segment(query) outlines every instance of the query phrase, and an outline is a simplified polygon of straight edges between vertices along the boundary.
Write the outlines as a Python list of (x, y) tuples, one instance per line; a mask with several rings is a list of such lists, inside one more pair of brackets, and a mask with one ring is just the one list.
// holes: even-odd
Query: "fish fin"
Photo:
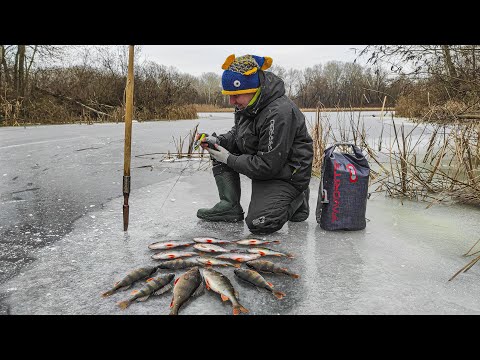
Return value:
[(280, 241), (279, 240), (276, 240), (272, 241), (272, 243), (280, 243)]
[(176, 285), (180, 278), (179, 276), (176, 280), (175, 278), (174, 285)]
[(123, 310), (127, 308), (130, 304), (130, 301), (129, 300), (125, 300), (125, 301), (118, 302), (117, 305)]
[(286, 294), (282, 292), (278, 291), (272, 291), (272, 292), (274, 295), (275, 296), (279, 299), (282, 299), (285, 295), (286, 297)]
[(239, 294), (237, 290), (234, 290), (234, 294), (237, 299), (239, 296)]
[(266, 253), (262, 251), (257, 252), (262, 256), (266, 256)]
[(241, 266), (241, 264), (232, 264), (233, 267), (240, 268)]
[(210, 290), (210, 286), (207, 279), (206, 281), (205, 279), (205, 285), (207, 290)]
[(152, 281), (155, 279), (153, 278), (149, 278), (145, 281), (148, 282)]
[(173, 288), (173, 285), (170, 283), (158, 290), (153, 293), (156, 297), (157, 296), (161, 295), (167, 292)]
[(151, 296), (149, 295), (146, 296), (137, 298), (136, 300), (141, 301), (139, 302), (143, 302), (147, 300), (149, 300), (147, 299)]
[(196, 297), (202, 294), (205, 290), (205, 285), (203, 281), (202, 281), (192, 295), (192, 297)]
[(103, 295), (100, 295), (104, 298), (105, 298), (112, 295), (112, 294), (116, 291), (112, 289), (112, 290), (107, 291), (101, 294)]
[(226, 296), (222, 294), (220, 294), (221, 296), (222, 301), (226, 301), (230, 299)]
[(271, 282), (267, 282), (267, 283), (272, 289), (274, 286)]
[(173, 297), (169, 306), (171, 309), (173, 307), (174, 299)]
[(120, 282), (121, 281), (116, 281), (118, 282), (115, 282), (114, 286), (117, 286)]
[(298, 278), (301, 276), (297, 274), (292, 274), (290, 275), (294, 278)]
[(240, 312), (244, 313), (248, 313), (250, 311), (241, 305), (239, 304), (235, 306), (233, 306), (233, 315), (237, 315), (241, 313)]
[(289, 253), (288, 253), (285, 255), (289, 258), (294, 258), (294, 255)]
[(131, 295), (135, 295), (135, 294), (139, 293), (139, 290), (133, 290), (131, 293)]
[(129, 289), (130, 287), (131, 289), (132, 284), (129, 284), (125, 286), (118, 289), (122, 289), (124, 291)]

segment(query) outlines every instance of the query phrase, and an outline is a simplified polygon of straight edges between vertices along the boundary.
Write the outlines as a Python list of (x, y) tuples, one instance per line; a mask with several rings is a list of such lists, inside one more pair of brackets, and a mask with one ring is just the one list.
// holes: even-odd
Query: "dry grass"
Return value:
[[(464, 273), (468, 271), (471, 267), (480, 260), (480, 255), (479, 255), (470, 261), (453, 275), (448, 281), (449, 281), (453, 280), (456, 276), (463, 272)], [(480, 241), (480, 239), (462, 256), (467, 257), (472, 256), (478, 254), (480, 250), (471, 253), (471, 252), (476, 246)]]
[(331, 130), (332, 130), (331, 126), (328, 122), (328, 120), (324, 121), (326, 124), (322, 124), (320, 112), (319, 110), (316, 110), (316, 116), (315, 120), (313, 124), (308, 124), (310, 133), (312, 137), (313, 143), (314, 156), (313, 163), (312, 167), (313, 175), (320, 177), (321, 167), (323, 160), (324, 156), (324, 152), (328, 144), (328, 139), (330, 138)]
[(206, 104), (195, 104), (192, 106), (194, 106), (197, 112), (233, 112), (234, 110), (234, 108), (233, 107), (227, 108), (223, 108), (212, 105)]
[[(348, 107), (343, 108), (338, 107), (334, 108), (321, 108), (321, 112), (339, 112), (362, 111), (380, 111), (383, 109), (380, 107), (371, 108), (359, 107)], [(235, 108), (231, 107), (227, 108), (223, 108), (211, 105), (205, 104), (195, 104), (195, 109), (196, 107), (197, 112), (233, 112)], [(301, 111), (304, 112), (317, 112), (317, 108), (302, 108)], [(385, 108), (384, 111), (395, 111), (395, 108)]]
[(412, 119), (416, 121), (427, 122), (441, 124), (449, 124), (458, 120), (476, 120), (480, 119), (480, 99), (475, 98), (465, 101), (450, 99), (437, 104), (434, 100), (439, 96), (429, 92), (428, 89), (419, 88), (406, 95), (401, 96), (397, 101), (395, 106), (396, 116), (408, 118)]
[(367, 142), (364, 126), (352, 118), (349, 125), (344, 128), (340, 126), (334, 133), (326, 117), (321, 115), (322, 111), (318, 109), (316, 113), (316, 119), (309, 129), (313, 139), (314, 147), (314, 162), (313, 167), (314, 175), (318, 175), (323, 158), (323, 152), (327, 146), (339, 142), (348, 142), (353, 143), (363, 149), (367, 153), (372, 173), (370, 184), (375, 192), (385, 192), (389, 197), (404, 198), (429, 202), (429, 206), (447, 200), (480, 207), (480, 124), (458, 121), (449, 125), (436, 125), (430, 135), (425, 134), (426, 126), (419, 136), (413, 136), (413, 132), (419, 124), (407, 132), (403, 124), (399, 125), (392, 119), (394, 136), (389, 144), (380, 145), (376, 151)]
[[(478, 126), (471, 124), (457, 123), (450, 125), (437, 125), (430, 136), (425, 135), (425, 127), (418, 140), (413, 141), (412, 130), (407, 134), (403, 124), (399, 126), (393, 122), (395, 136), (391, 145), (384, 153), (390, 161), (390, 172), (381, 185), (391, 197), (403, 197), (411, 199), (431, 201), (428, 207), (441, 201), (450, 200), (480, 206), (480, 188), (479, 184), (480, 170), (478, 166), (480, 159), (478, 149)], [(426, 149), (419, 144), (428, 139), (428, 145)]]
[[(395, 111), (395, 108), (388, 107), (384, 108), (380, 107), (374, 107), (370, 108), (362, 107), (351, 107), (347, 108), (347, 107), (343, 108), (337, 107), (339, 108), (321, 108), (320, 111), (323, 112), (348, 112), (375, 111)], [(304, 112), (317, 112), (317, 109), (313, 108), (302, 108), (301, 111)]]

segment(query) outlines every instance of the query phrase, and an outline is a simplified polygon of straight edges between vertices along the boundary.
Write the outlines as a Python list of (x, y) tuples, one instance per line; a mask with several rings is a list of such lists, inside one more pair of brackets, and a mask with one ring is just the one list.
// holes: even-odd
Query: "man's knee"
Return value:
[(277, 214), (264, 214), (259, 216), (258, 214), (251, 216), (253, 215), (248, 214), (245, 221), (250, 231), (254, 234), (269, 234), (274, 232), (280, 230), (287, 221), (288, 215), (286, 211), (277, 212)]

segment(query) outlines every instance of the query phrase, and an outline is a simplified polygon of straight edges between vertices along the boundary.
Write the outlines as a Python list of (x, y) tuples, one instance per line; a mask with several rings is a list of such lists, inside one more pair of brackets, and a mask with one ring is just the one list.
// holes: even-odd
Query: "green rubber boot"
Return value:
[(197, 210), (197, 217), (209, 221), (213, 221), (236, 222), (244, 219), (244, 212), (240, 204), (241, 189), (240, 184), (240, 178), (238, 173), (229, 171), (226, 171), (214, 176), (219, 194), (220, 201), (211, 208), (202, 208)]

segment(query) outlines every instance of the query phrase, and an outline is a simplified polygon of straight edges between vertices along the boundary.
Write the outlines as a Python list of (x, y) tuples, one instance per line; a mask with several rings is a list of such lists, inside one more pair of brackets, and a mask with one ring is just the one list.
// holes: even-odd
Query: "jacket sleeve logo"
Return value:
[(269, 153), (272, 149), (274, 133), (274, 128), (275, 120), (273, 119), (270, 120), (269, 135), (268, 147), (268, 151)]

